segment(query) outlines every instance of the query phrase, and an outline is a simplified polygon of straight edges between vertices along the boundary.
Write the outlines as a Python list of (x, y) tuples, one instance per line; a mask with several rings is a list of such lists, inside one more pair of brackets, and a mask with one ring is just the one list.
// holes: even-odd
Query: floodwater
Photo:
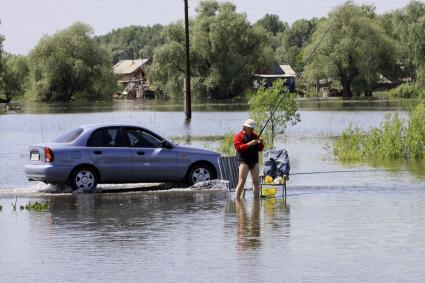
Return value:
[[(94, 108), (65, 109), (60, 107), (33, 108), (29, 106), (19, 111), (0, 114), (0, 207), (0, 281), (82, 282), (354, 282), (425, 282), (425, 162), (357, 163), (343, 164), (335, 160), (325, 147), (352, 122), (366, 129), (378, 125), (385, 115), (397, 109), (406, 115), (405, 107), (397, 104), (360, 102), (351, 104), (302, 101), (301, 123), (288, 129), (287, 135), (278, 139), (278, 146), (289, 150), (292, 175), (288, 185), (288, 196), (255, 201), (249, 191), (243, 202), (235, 202), (233, 194), (219, 190), (197, 190), (156, 186), (159, 190), (146, 191), (142, 185), (105, 185), (102, 192), (92, 194), (46, 193), (44, 184), (27, 182), (22, 168), (28, 158), (28, 146), (54, 137), (63, 130), (75, 125), (98, 122), (130, 122), (145, 126), (177, 142), (202, 147), (215, 148), (218, 143), (213, 137), (240, 130), (240, 123), (248, 116), (245, 105), (195, 105), (191, 124), (185, 123), (181, 107), (122, 103)], [(50, 205), (47, 211), (26, 210), (23, 206), (35, 201)]]

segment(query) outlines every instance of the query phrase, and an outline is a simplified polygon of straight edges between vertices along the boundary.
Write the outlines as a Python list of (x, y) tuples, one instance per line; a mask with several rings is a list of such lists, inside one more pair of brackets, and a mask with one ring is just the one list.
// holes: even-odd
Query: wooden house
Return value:
[(290, 65), (286, 64), (282, 65), (277, 65), (277, 64), (265, 72), (261, 73), (255, 74), (254, 88), (258, 88), (260, 85), (260, 83), (263, 83), (265, 87), (269, 87), (278, 79), (283, 79), (286, 86), (290, 87), (290, 91), (295, 91), (295, 79), (297, 75)]
[(120, 93), (130, 98), (144, 98), (149, 87), (146, 74), (147, 66), (151, 63), (150, 59), (144, 58), (146, 59), (122, 60), (120, 61), (113, 66), (114, 73), (117, 77), (118, 83), (120, 85), (121, 89)]

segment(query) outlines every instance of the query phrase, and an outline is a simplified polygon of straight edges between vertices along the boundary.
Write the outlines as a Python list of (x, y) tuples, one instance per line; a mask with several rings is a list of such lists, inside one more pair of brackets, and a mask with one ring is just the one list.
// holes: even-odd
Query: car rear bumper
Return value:
[(27, 164), (25, 167), (25, 171), (28, 181), (37, 181), (52, 182), (63, 183), (67, 181), (73, 167), (71, 166), (60, 166), (49, 164)]

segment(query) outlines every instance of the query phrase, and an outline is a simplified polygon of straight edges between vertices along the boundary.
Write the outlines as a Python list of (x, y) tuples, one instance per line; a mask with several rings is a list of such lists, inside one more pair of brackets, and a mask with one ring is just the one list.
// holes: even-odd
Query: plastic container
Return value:
[(261, 192), (261, 196), (264, 197), (274, 197), (276, 194), (277, 189), (274, 187), (263, 186)]

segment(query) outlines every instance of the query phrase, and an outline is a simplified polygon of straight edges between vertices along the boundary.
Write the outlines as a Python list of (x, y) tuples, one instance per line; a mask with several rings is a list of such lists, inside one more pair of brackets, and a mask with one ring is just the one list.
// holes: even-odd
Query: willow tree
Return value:
[(27, 83), (28, 76), (29, 72), (27, 57), (20, 55), (3, 54), (2, 60), (3, 62), (2, 78), (1, 79), (2, 83), (0, 83), (0, 92), (2, 92), (4, 96), (6, 101), (10, 101), (14, 97), (24, 94)]
[(278, 61), (290, 64), (294, 69), (295, 71), (300, 72), (303, 64), (303, 54), (302, 49), (308, 44), (310, 40), (312, 35), (317, 27), (319, 20), (320, 19), (314, 18), (309, 20), (303, 19), (296, 21), (280, 35), (280, 46), (276, 49), (276, 54)]
[[(4, 64), (2, 59), (3, 51), (3, 44), (4, 38), (0, 33), (0, 90), (2, 90), (4, 85), (3, 76), (4, 76), (3, 71), (3, 66)], [(2, 101), (4, 100), (0, 98), (0, 101)]]
[(304, 57), (307, 57), (318, 44), (327, 30), (330, 29), (320, 45), (306, 69), (306, 76), (312, 81), (321, 78), (335, 78), (341, 83), (343, 96), (348, 97), (353, 96), (353, 86), (357, 94), (364, 93), (367, 95), (371, 95), (373, 87), (380, 73), (384, 72), (394, 65), (394, 44), (385, 34), (384, 30), (378, 25), (374, 7), (366, 5), (358, 6), (352, 2), (348, 2), (343, 5), (333, 10), (329, 15), (328, 19), (319, 23), (317, 30), (313, 34), (311, 43), (304, 49)]
[(425, 32), (425, 3), (418, 1), (411, 1), (409, 4), (402, 8), (385, 14), (380, 17), (380, 22), (387, 34), (397, 42), (396, 48), (398, 56), (397, 59), (398, 64), (402, 67), (399, 72), (399, 78), (410, 77), (416, 79), (425, 87)]
[(78, 99), (96, 100), (100, 99), (104, 100), (111, 99), (113, 93), (116, 88), (116, 80), (112, 72), (112, 65), (111, 56), (96, 43), (93, 37), (93, 31), (88, 25), (81, 23), (75, 23), (66, 29), (51, 36), (46, 36), (40, 40), (36, 47), (31, 52), (29, 56), (30, 76), (30, 81), (32, 93), (37, 100), (48, 101), (60, 101), (67, 102)]
[(246, 14), (236, 13), (236, 6), (228, 2), (222, 3), (215, 1), (202, 1), (197, 9), (198, 14), (193, 24), (192, 47), (194, 51), (196, 58), (193, 71), (193, 75), (195, 80), (194, 85), (205, 97), (218, 98), (230, 98), (239, 95), (250, 85), (251, 75), (261, 67), (270, 65), (273, 58), (272, 50), (268, 41), (268, 38), (264, 29), (257, 26), (253, 26), (248, 22)]
[(161, 37), (165, 43), (156, 49), (153, 59), (153, 63), (149, 68), (148, 76), (156, 90), (169, 97), (175, 97), (183, 92), (183, 86), (185, 73), (184, 62), (184, 24), (181, 20), (177, 22), (170, 24), (164, 27), (161, 32)]
[[(219, 99), (236, 97), (250, 86), (251, 75), (257, 70), (270, 64), (273, 56), (266, 32), (262, 27), (252, 25), (248, 22), (246, 14), (237, 13), (234, 5), (228, 2), (220, 3), (215, 0), (201, 1), (197, 9), (197, 16), (191, 20), (190, 40), (191, 44), (191, 73), (193, 94), (203, 98), (212, 98)], [(153, 63), (149, 70), (151, 80), (155, 86), (169, 96), (180, 96), (183, 92), (184, 62), (184, 45), (181, 22), (164, 28), (163, 33), (165, 44), (157, 49), (155, 53)]]

